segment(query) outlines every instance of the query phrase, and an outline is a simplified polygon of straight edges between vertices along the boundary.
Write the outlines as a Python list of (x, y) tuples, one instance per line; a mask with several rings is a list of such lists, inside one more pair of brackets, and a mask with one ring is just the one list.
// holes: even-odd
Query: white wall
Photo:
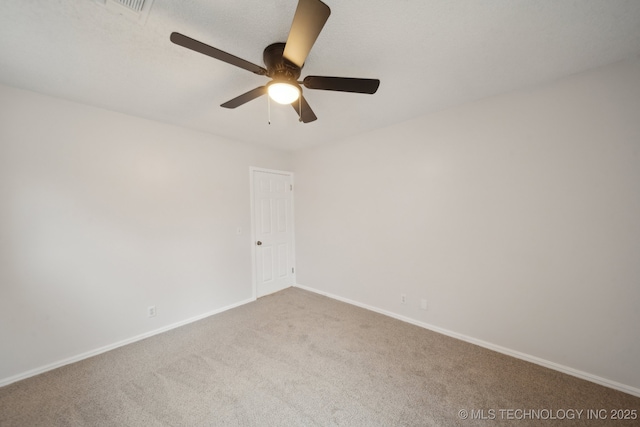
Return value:
[[(290, 170), (291, 156), (287, 153), (257, 148), (200, 133), (6, 87), (0, 85), (0, 383), (35, 369), (252, 298), (250, 223), (249, 166)], [(157, 317), (148, 319), (146, 311), (149, 305), (157, 306)], [(242, 236), (235, 235), (238, 226), (245, 230)]]
[[(612, 65), (543, 86), (477, 102), (348, 139), (340, 143), (295, 154), (297, 278), (300, 285), (364, 304), (478, 340), (619, 383), (640, 393), (640, 158), (640, 61)], [(428, 311), (419, 309), (421, 298), (428, 299)], [(407, 293), (407, 305), (400, 305), (400, 293)]]

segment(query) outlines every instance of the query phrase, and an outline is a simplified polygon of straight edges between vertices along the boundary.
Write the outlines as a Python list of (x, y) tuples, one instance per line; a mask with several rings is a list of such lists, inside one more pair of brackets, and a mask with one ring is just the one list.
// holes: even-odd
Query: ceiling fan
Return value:
[(307, 76), (302, 81), (298, 81), (307, 56), (331, 13), (329, 7), (320, 0), (299, 0), (290, 31), (286, 43), (273, 43), (264, 49), (263, 58), (266, 68), (257, 65), (181, 34), (173, 31), (169, 39), (176, 44), (254, 73), (258, 75), (264, 75), (272, 80), (268, 83), (221, 104), (222, 107), (233, 109), (265, 94), (275, 101), (282, 104), (291, 104), (298, 114), (300, 122), (308, 123), (317, 120), (316, 116), (302, 94), (301, 84), (308, 89), (313, 89), (370, 94), (376, 93), (381, 81), (374, 79), (317, 76)]

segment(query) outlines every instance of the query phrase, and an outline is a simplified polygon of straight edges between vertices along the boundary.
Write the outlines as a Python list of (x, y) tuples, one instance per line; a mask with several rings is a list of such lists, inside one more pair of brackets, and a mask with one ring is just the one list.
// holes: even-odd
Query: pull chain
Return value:
[(268, 122), (269, 126), (271, 124), (270, 113), (270, 96), (267, 95), (268, 103)]

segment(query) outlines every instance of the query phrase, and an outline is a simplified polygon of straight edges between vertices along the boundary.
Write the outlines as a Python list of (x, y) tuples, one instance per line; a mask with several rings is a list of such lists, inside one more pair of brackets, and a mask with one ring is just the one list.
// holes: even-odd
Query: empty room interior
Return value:
[(640, 408), (640, 2), (636, 0), (427, 0), (386, 1), (286, 0), (77, 0), (35, 1), (3, 0), (0, 5), (0, 426), (109, 425), (432, 425), (638, 425)]

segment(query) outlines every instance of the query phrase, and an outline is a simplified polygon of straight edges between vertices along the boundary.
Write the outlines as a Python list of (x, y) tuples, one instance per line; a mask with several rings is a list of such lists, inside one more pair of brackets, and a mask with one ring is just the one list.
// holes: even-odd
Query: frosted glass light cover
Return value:
[(268, 86), (268, 93), (271, 98), (276, 102), (282, 104), (290, 104), (298, 99), (300, 95), (300, 90), (296, 86), (286, 83), (274, 83)]

